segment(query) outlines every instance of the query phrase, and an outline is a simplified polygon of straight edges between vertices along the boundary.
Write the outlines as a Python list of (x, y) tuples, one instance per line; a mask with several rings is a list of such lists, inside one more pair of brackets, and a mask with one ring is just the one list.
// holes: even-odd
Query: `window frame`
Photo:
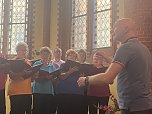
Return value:
[[(3, 14), (4, 12), (4, 17), (2, 25), (3, 26), (3, 30), (0, 31), (3, 33), (1, 39), (2, 43), (0, 44), (2, 45), (1, 48), (1, 53), (2, 53), (9, 57), (12, 56), (17, 55), (14, 53), (9, 53), (9, 51), (11, 51), (11, 47), (9, 46), (11, 42), (11, 36), (12, 34), (10, 36), (11, 29), (12, 31), (12, 26), (18, 24), (24, 24), (24, 28), (25, 26), (23, 33), (24, 31), (23, 42), (26, 42), (28, 44), (29, 48), (29, 58), (32, 58), (32, 31), (31, 33), (32, 27), (32, 19), (33, 7), (32, 9), (33, 4), (33, 0), (25, 0), (25, 21), (21, 23), (16, 23), (12, 22), (12, 10), (14, 9), (11, 9), (11, 5), (13, 4), (13, 0), (2, 0), (4, 1), (3, 5), (4, 3), (4, 9)], [(28, 11), (28, 15), (27, 13)], [(10, 47), (10, 50), (9, 49)]]
[[(95, 49), (108, 48), (111, 48), (112, 46), (112, 36), (110, 31), (110, 42), (109, 40), (110, 44), (110, 47), (109, 46), (105, 47), (94, 48), (93, 45), (94, 41), (93, 39), (95, 35), (94, 30), (94, 25), (95, 27), (94, 23), (94, 19), (95, 17), (93, 16), (97, 15), (98, 12), (102, 12), (100, 11), (96, 11), (95, 13), (95, 4), (96, 0), (88, 0), (87, 9), (87, 15), (86, 13), (87, 17), (87, 25), (86, 29), (87, 31), (86, 35), (87, 33), (86, 37), (87, 41), (86, 42), (86, 49), (87, 51), (91, 51)], [(110, 18), (110, 30), (111, 32), (112, 24), (112, 17), (113, 13), (112, 15), (113, 11), (112, 12), (113, 8), (112, 10), (113, 5), (112, 0), (110, 0), (111, 8), (109, 9), (110, 11), (110, 15), (111, 13)], [(72, 38), (75, 36), (71, 36), (71, 41), (72, 42), (71, 47), (72, 48), (74, 49), (74, 45), (73, 47), (74, 42), (72, 40), (73, 40)], [(74, 34), (73, 31), (74, 31), (73, 28), (73, 27), (71, 28), (72, 34)], [(73, 7), (71, 8), (74, 9)], [(73, 6), (73, 4), (71, 5)], [(105, 11), (107, 11), (106, 9)]]

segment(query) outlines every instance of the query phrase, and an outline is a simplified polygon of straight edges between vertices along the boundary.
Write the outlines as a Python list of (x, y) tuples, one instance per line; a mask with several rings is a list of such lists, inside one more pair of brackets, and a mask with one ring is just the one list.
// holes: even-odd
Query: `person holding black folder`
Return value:
[(69, 67), (66, 62), (69, 60), (74, 61), (78, 60), (77, 59), (77, 52), (75, 50), (71, 49), (68, 49), (66, 53), (66, 61), (62, 68), (62, 72), (60, 77), (59, 75), (59, 80), (57, 84), (56, 89), (57, 103), (58, 105), (57, 110), (57, 114), (85, 114), (83, 113), (84, 107), (84, 88), (82, 87), (78, 87), (77, 80), (79, 77), (78, 67), (73, 66)]
[[(104, 106), (108, 106), (109, 97), (110, 95), (110, 91), (109, 84), (104, 84), (102, 85), (90, 85), (88, 86), (87, 97), (89, 112), (89, 114), (98, 114), (98, 111), (96, 107), (94, 106), (98, 106), (99, 107), (100, 105)], [(89, 75), (93, 75), (99, 73), (104, 73), (107, 69), (108, 68), (103, 65), (103, 59), (106, 59), (101, 52), (97, 51), (99, 52), (96, 52), (93, 56), (93, 62), (94, 68), (92, 70), (92, 74)], [(99, 114), (105, 114), (106, 111), (102, 110), (99, 110)]]
[[(6, 63), (4, 64), (0, 64), (0, 114), (6, 114), (6, 107), (5, 94), (5, 87), (7, 76), (7, 72), (6, 74), (5, 69), (7, 69), (7, 64)], [(0, 58), (4, 58), (6, 57), (2, 54), (0, 54)]]
[[(21, 69), (23, 70), (19, 72), (11, 71), (9, 73), (9, 79), (10, 77), (9, 81), (8, 90), (8, 94), (10, 98), (10, 114), (31, 114), (31, 110), (32, 98), (31, 93), (32, 95), (31, 81), (31, 77), (30, 77), (26, 79), (25, 80), (22, 76), (18, 76), (23, 74), (21, 73), (26, 69)], [(30, 65), (30, 63), (28, 59), (27, 60), (28, 49), (28, 45), (26, 43), (22, 42), (21, 42), (17, 44), (16, 48), (17, 56), (13, 59), (16, 60), (25, 60), (23, 61)]]
[[(53, 65), (57, 68), (55, 69), (60, 69), (61, 65), (65, 63), (65, 61), (61, 59), (62, 55), (62, 49), (58, 47), (56, 47), (53, 52), (54, 59), (52, 61)], [(54, 90), (56, 87), (56, 85), (58, 81), (58, 78), (54, 78), (53, 81)], [(55, 89), (55, 94), (54, 94), (56, 109), (57, 107), (57, 103), (56, 100), (57, 102), (56, 97), (56, 91)]]
[[(80, 49), (79, 51), (78, 49), (78, 56), (77, 61), (82, 64), (86, 64), (87, 53), (84, 49)], [(85, 87), (84, 90), (84, 102), (86, 106), (86, 108), (84, 108), (84, 114), (88, 114), (88, 110), (87, 99), (87, 87)]]
[(50, 75), (50, 73), (56, 70), (55, 66), (51, 63), (49, 59), (52, 55), (52, 52), (49, 47), (42, 47), (40, 50), (40, 54), (41, 60), (37, 61), (33, 64), (33, 66), (41, 64), (43, 64), (43, 66), (41, 66), (39, 73), (34, 76), (34, 81), (32, 85), (33, 93), (33, 109), (32, 114), (54, 114), (55, 112), (54, 95), (54, 91), (53, 84), (51, 80), (52, 79)]

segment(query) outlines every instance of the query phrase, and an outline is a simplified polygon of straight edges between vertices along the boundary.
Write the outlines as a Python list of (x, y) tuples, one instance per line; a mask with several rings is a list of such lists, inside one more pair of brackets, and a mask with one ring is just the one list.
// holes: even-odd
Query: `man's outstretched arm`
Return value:
[(105, 73), (101, 73), (94, 75), (86, 77), (80, 77), (77, 82), (78, 82), (78, 85), (81, 86), (85, 86), (87, 82), (88, 83), (91, 85), (99, 85), (103, 83), (107, 83), (108, 84), (112, 83), (115, 78), (118, 74), (124, 67), (124, 65), (120, 63), (114, 62), (112, 63), (111, 63), (109, 67)]

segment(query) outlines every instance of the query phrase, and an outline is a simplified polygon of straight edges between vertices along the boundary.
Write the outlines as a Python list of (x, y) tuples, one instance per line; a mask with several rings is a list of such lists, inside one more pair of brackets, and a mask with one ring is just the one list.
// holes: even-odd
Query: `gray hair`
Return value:
[(24, 48), (25, 48), (28, 54), (29, 49), (28, 48), (28, 47), (27, 43), (23, 42), (19, 42), (16, 47), (16, 53), (19, 49)]

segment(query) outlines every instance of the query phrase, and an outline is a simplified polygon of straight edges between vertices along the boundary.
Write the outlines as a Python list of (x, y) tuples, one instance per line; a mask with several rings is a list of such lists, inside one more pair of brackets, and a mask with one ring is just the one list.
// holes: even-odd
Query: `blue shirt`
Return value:
[[(34, 93), (46, 94), (50, 94), (54, 95), (54, 90), (53, 85), (51, 80), (40, 80), (38, 81), (34, 80), (32, 87), (33, 94)], [(39, 69), (47, 71), (50, 73), (54, 71), (55, 71), (55, 67), (51, 64), (48, 64), (48, 66), (43, 66)], [(33, 65), (34, 66), (35, 65), (42, 64), (42, 63), (41, 59), (40, 61), (36, 61)]]
[[(79, 72), (75, 72), (73, 73), (67, 78), (63, 80), (61, 79), (57, 82), (56, 87), (56, 93), (59, 94), (75, 94), (84, 95), (84, 87), (79, 87), (77, 81), (79, 77), (80, 73), (79, 75)], [(62, 63), (61, 68), (64, 66)]]

